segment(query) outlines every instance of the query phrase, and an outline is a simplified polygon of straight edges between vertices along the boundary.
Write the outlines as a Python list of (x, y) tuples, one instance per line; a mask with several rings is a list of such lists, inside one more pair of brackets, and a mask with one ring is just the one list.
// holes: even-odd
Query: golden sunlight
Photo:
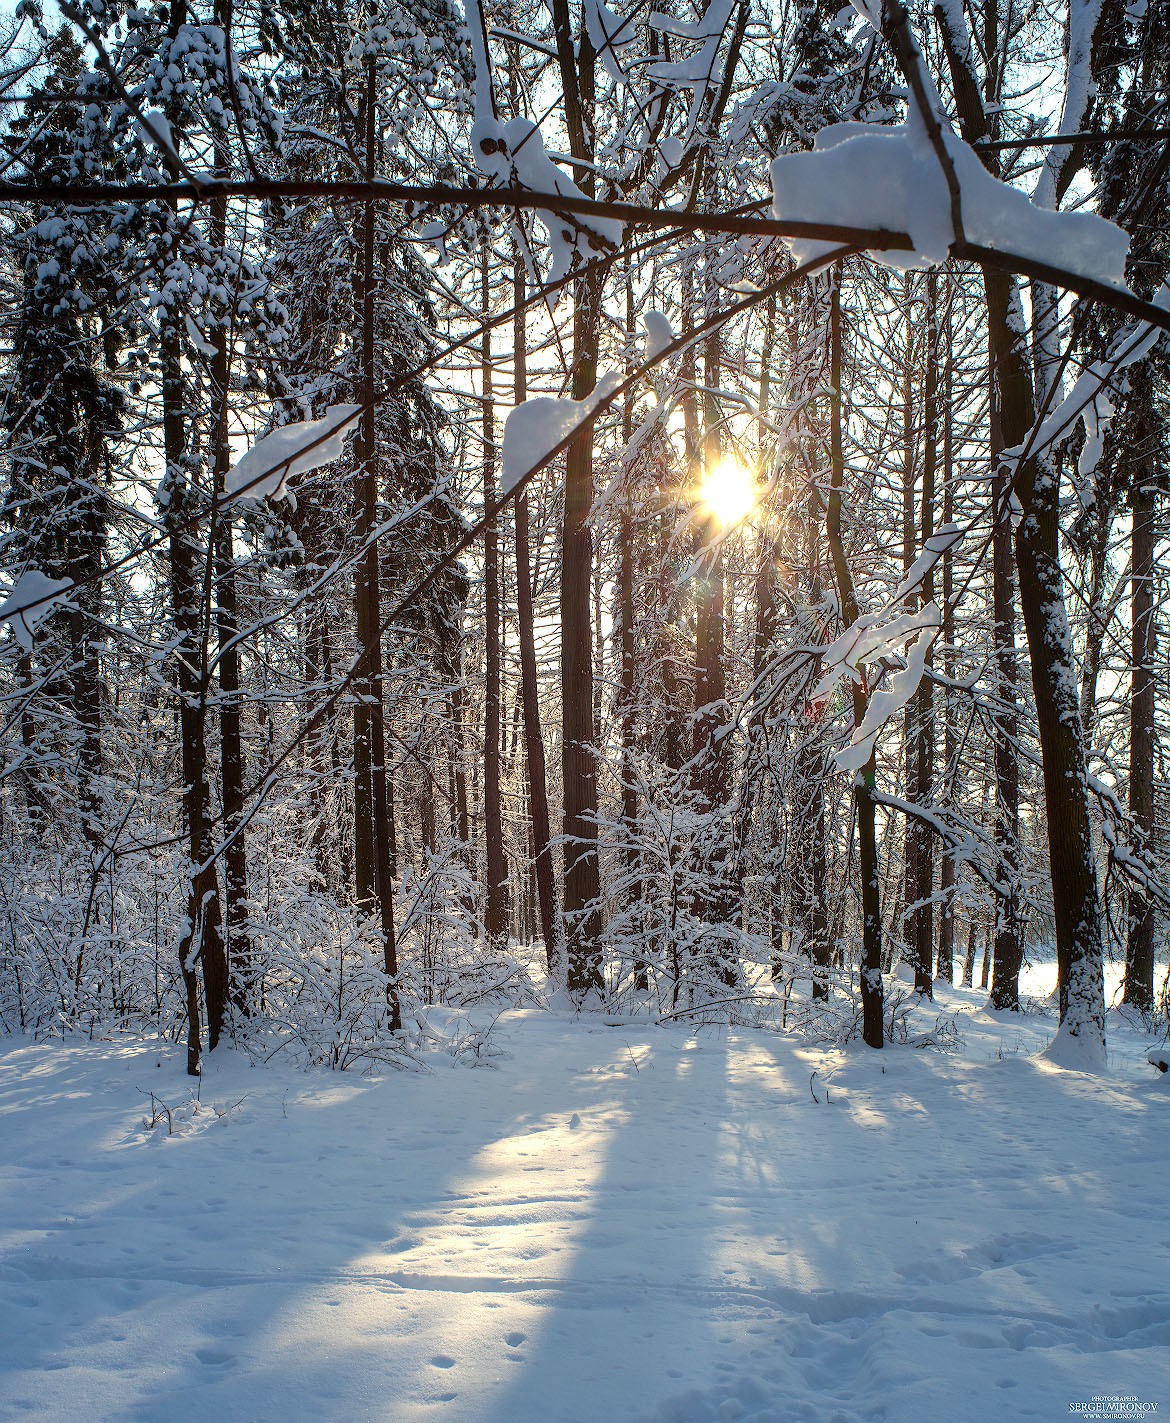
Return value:
[(748, 516), (757, 504), (757, 489), (754, 471), (746, 467), (734, 455), (725, 455), (703, 476), (696, 493), (700, 504), (724, 527), (734, 526)]

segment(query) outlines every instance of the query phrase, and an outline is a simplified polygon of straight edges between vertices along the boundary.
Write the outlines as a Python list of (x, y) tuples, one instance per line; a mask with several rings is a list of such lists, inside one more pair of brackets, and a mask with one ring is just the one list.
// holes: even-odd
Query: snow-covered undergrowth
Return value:
[[(490, 1030), (490, 1058), (444, 1051), (467, 1018), (445, 1009), (423, 1071), (341, 1074), (216, 1052), (194, 1101), (180, 1050), (132, 1040), (86, 1044), (5, 1041), (0, 1057), (0, 1419), (472, 1420), (476, 1423), (608, 1423), (612, 1420), (1053, 1420), (1100, 1395), (1123, 1395), (1170, 1410), (1170, 1222), (1164, 1202), (1170, 1155), (1170, 1080), (1144, 1062), (1151, 1039), (1111, 1014), (1109, 1071), (1093, 1076), (1061, 1071), (1037, 1056), (1056, 1028), (1051, 1014), (989, 1015), (979, 991), (943, 990), (934, 1009), (957, 1017), (954, 1051), (820, 1049), (790, 1035), (740, 1028), (656, 1026), (528, 1009), (507, 1011)], [(1051, 966), (1037, 967), (1024, 986), (1038, 1000), (1050, 990)]]

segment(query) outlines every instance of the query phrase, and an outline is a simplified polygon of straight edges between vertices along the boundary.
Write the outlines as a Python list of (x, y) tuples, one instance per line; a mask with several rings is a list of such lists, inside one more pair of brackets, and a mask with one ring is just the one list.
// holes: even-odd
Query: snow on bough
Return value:
[(255, 499), (280, 497), (284, 493), (287, 480), (294, 475), (310, 472), (335, 460), (343, 454), (345, 438), (354, 432), (362, 408), (357, 405), (333, 405), (318, 419), (291, 423), (275, 430), (262, 438), (237, 461), (225, 477), (225, 488), (229, 501), (242, 497)]

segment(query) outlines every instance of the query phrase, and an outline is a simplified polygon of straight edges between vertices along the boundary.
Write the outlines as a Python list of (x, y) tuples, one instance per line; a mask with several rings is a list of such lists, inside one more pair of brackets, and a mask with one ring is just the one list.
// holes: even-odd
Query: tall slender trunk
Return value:
[[(620, 636), (620, 686), (618, 698), (621, 733), (622, 820), (625, 845), (623, 855), (626, 887), (625, 898), (628, 907), (641, 903), (642, 892), (638, 846), (638, 794), (635, 779), (636, 731), (638, 700), (634, 597), (634, 495), (631, 470), (627, 464), (619, 516), (618, 549), (618, 616)], [(636, 338), (633, 281), (628, 260), (624, 269), (625, 307), (625, 337), (627, 344), (627, 375), (631, 373), (634, 361), (633, 344)], [(624, 397), (622, 417), (623, 446), (628, 452), (633, 433), (634, 394), (632, 389)], [(643, 992), (649, 987), (648, 968), (641, 955), (634, 972), (635, 989)]]
[[(942, 345), (946, 353), (943, 380), (942, 411), (943, 461), (943, 523), (949, 527), (954, 517), (953, 413), (952, 409), (953, 365), (951, 350), (953, 288), (948, 294)], [(954, 980), (954, 900), (956, 881), (956, 866), (953, 850), (948, 846), (943, 849), (940, 868), (940, 909), (936, 977), (948, 983)], [(953, 610), (954, 574), (953, 549), (948, 546), (942, 557), (943, 622), (941, 630), (945, 676), (950, 684), (956, 677), (955, 631)], [(948, 684), (944, 696), (944, 797), (953, 801), (958, 790), (956, 759), (959, 751), (953, 690)]]
[[(590, 424), (577, 436), (567, 451), (562, 540), (562, 575), (560, 592), (563, 741), (564, 910), (568, 959), (568, 987), (581, 993), (602, 987), (600, 889), (596, 819), (598, 804), (593, 738), (593, 682), (591, 621), (592, 537), (588, 522), (593, 498), (593, 430)], [(572, 397), (581, 400), (596, 386), (601, 280), (589, 270), (578, 281), (573, 323)]]
[(993, 620), (996, 680), (995, 712), (992, 720), (995, 787), (996, 791), (994, 832), (1000, 879), (1008, 885), (1008, 897), (997, 896), (995, 904), (994, 951), (991, 1003), (996, 1009), (1019, 1009), (1019, 976), (1022, 948), (1018, 891), (1019, 863), (1019, 790), (1015, 587), (1010, 512), (1006, 496), (1007, 481), (1000, 457), (1004, 444), (1000, 403), (1000, 385), (993, 352), (989, 393), (992, 513), (995, 522), (992, 541)]
[[(391, 830), (386, 769), (383, 670), (380, 618), (380, 559), (378, 543), (372, 536), (377, 522), (378, 490), (374, 393), (376, 389), (375, 280), (376, 205), (367, 202), (362, 208), (361, 253), (356, 295), (360, 316), (360, 360), (358, 390), (361, 411), (353, 450), (360, 483), (357, 535), (365, 550), (355, 577), (355, 609), (360, 657), (364, 676), (356, 681), (360, 701), (355, 709), (355, 777), (362, 794), (355, 811), (355, 856), (359, 903), (377, 903), (391, 1031), (401, 1028), (401, 1013), (397, 987), (398, 968), (391, 857)], [(363, 104), (367, 181), (373, 183), (376, 167), (376, 59), (371, 55), (366, 61), (366, 86)], [(363, 824), (359, 810), (368, 810), (369, 820)]]
[[(498, 526), (494, 518), (488, 521), (484, 531), (485, 663), (484, 762), (485, 861), (486, 875), (486, 929), (488, 944), (494, 949), (505, 948), (508, 936), (508, 902), (507, 863), (504, 846), (501, 789), (501, 646)], [(485, 325), (481, 340), (481, 366), (483, 457), (483, 491), (485, 508), (495, 501), (495, 426), (490, 327), (487, 323), (490, 306), (490, 272), (488, 252), (485, 246), (481, 268), (481, 303)]]
[[(201, 1032), (196, 963), (202, 964), (210, 1051), (218, 1045), (225, 1010), (228, 985), (216, 864), (211, 854), (210, 807), (206, 753), (207, 631), (204, 622), (205, 595), (204, 580), (211, 572), (194, 530), (188, 474), (189, 431), (186, 427), (185, 389), (182, 352), (182, 313), (174, 305), (165, 310), (162, 323), (160, 389), (163, 413), (166, 503), (173, 617), (176, 637), (175, 658), (182, 744), (183, 798), (189, 860), (188, 908), (178, 948), (188, 1010), (188, 1074), (200, 1074)], [(186, 5), (180, 0), (171, 9), (170, 32), (172, 39), (186, 21)], [(166, 156), (170, 180), (179, 181), (180, 171), (175, 155)], [(178, 233), (177, 204), (171, 204), (171, 232)], [(173, 133), (178, 134), (177, 114), (171, 116)]]
[[(859, 849), (862, 909), (862, 956), (860, 982), (863, 1015), (862, 1036), (868, 1046), (881, 1049), (884, 1039), (881, 945), (880, 875), (876, 837), (876, 763), (873, 751), (866, 764), (853, 778)], [(844, 478), (840, 280), (838, 268), (833, 275), (830, 306), (831, 480), (826, 519), (826, 529), (844, 622), (850, 627), (857, 622), (859, 613), (851, 572), (843, 543), (841, 519)], [(864, 672), (862, 668), (852, 685), (854, 726), (862, 725), (868, 701)]]
[(101, 677), (98, 650), (101, 638), (95, 635), (101, 612), (101, 567), (105, 528), (104, 499), (100, 484), (105, 433), (96, 419), (87, 419), (79, 408), (75, 414), (80, 434), (79, 491), (70, 499), (67, 573), (77, 587), (68, 616), (72, 663), (69, 676), (70, 700), (79, 735), (78, 751), (79, 801), (83, 831), (91, 848), (97, 850), (103, 839), (102, 810), (99, 786), (102, 764)]
[[(230, 397), (230, 327), (226, 319), (212, 332), (211, 391), (213, 406), (212, 455), (216, 506), (215, 570), (218, 652), (221, 792), (224, 836), (224, 923), (231, 999), (241, 1013), (250, 1013), (253, 950), (247, 927), (248, 874), (243, 819), (246, 766), (241, 727), (237, 589), (231, 517), (220, 509), (231, 458), (229, 431)], [(227, 235), (227, 199), (218, 197), (211, 199), (211, 245), (214, 253), (225, 254)], [(215, 145), (216, 173), (228, 179), (232, 171), (225, 137), (217, 135)], [(225, 44), (231, 43), (226, 4), (219, 0), (216, 20), (224, 29)]]
[[(933, 537), (937, 454), (938, 392), (938, 306), (937, 275), (932, 271), (926, 277), (926, 319), (921, 509), (919, 536), (924, 549)], [(928, 826), (917, 820), (913, 825), (916, 905), (911, 916), (916, 992), (928, 998), (933, 997), (933, 836)], [(933, 690), (933, 647), (927, 650), (924, 673), (915, 696), (914, 801), (926, 809), (932, 801), (935, 745)], [(934, 571), (929, 565), (923, 577), (921, 605), (925, 607), (934, 601)]]
[[(562, 752), (563, 827), (565, 836), (563, 904), (566, 934), (568, 988), (578, 993), (602, 988), (600, 886), (596, 821), (598, 802), (593, 736), (593, 681), (591, 628), (592, 538), (588, 523), (593, 497), (593, 425), (587, 424), (567, 450), (562, 533), (561, 626)], [(595, 51), (586, 25), (574, 37), (568, 0), (550, 0), (567, 130), (572, 156), (584, 164), (578, 178), (583, 194), (593, 197), (595, 65)], [(572, 398), (583, 399), (596, 385), (601, 307), (601, 276), (595, 268), (586, 268), (574, 286)]]
[[(530, 514), (527, 490), (523, 490), (515, 503), (515, 539), (517, 622), (521, 669), (521, 691), (528, 776), (533, 860), (541, 928), (549, 975), (563, 973), (562, 942), (557, 913), (547, 785), (547, 771), (540, 712), (538, 675), (535, 646), (535, 616), (530, 547)], [(517, 251), (513, 271), (514, 402), (519, 406), (527, 397), (525, 293), (525, 271), (522, 259)]]
[[(1138, 850), (1147, 851), (1154, 820), (1155, 679), (1153, 667), (1156, 650), (1154, 584), (1155, 572), (1155, 493), (1143, 470), (1136, 471), (1131, 496), (1131, 662), (1129, 804)], [(1129, 891), (1124, 1001), (1146, 1012), (1152, 1009), (1155, 935), (1155, 906), (1133, 885)]]
[[(724, 733), (728, 722), (725, 676), (725, 570), (722, 534), (713, 516), (705, 518), (700, 508), (695, 532), (696, 558), (702, 558), (704, 566), (697, 579), (694, 754), (701, 805), (712, 821), (706, 865), (702, 866), (695, 912), (708, 924), (720, 929), (736, 915), (728, 880), (728, 849), (723, 811), (729, 795), (728, 740)], [(720, 385), (721, 349), (719, 332), (712, 333), (704, 343), (703, 468), (709, 478), (722, 458), (719, 405), (712, 392)], [(709, 967), (729, 987), (737, 983), (739, 967), (728, 951), (726, 938), (716, 935)]]
[[(905, 275), (902, 284), (902, 299), (904, 307), (904, 349), (901, 373), (902, 515), (902, 573), (906, 576), (916, 556), (916, 457), (917, 433), (914, 416), (913, 393), (913, 368), (915, 352), (915, 309), (910, 275)], [(903, 958), (914, 971), (916, 992), (924, 992), (918, 957), (915, 916), (913, 911), (919, 880), (919, 855), (922, 839), (917, 822), (908, 816), (904, 825), (901, 934)], [(905, 708), (903, 722), (904, 789), (907, 801), (914, 798), (918, 780), (917, 757), (919, 749), (917, 698), (912, 698)], [(913, 606), (916, 600), (912, 595), (907, 606)]]

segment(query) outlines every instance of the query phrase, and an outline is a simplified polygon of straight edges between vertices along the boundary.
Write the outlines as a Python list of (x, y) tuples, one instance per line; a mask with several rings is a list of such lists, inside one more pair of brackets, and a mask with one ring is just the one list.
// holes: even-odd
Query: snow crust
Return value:
[[(1164, 1186), (1170, 1164), (1170, 1079), (1144, 1060), (1152, 1044), (1116, 1015), (1110, 1024), (1112, 1069), (1096, 1076), (1061, 1071), (1037, 1056), (1056, 1026), (1052, 1015), (988, 1013), (985, 994), (942, 986), (914, 1023), (957, 1012), (963, 1045), (955, 1053), (819, 1049), (780, 1034), (604, 1022), (536, 1011), (507, 1013), (494, 1030), (495, 1067), (468, 1070), (440, 1052), (425, 1071), (368, 1076), (257, 1066), (223, 1048), (210, 1057), (197, 1103), (175, 1044), (0, 1042), (0, 1419), (246, 1423), (370, 1419), (382, 1423), (854, 1423), (1041, 1422), (1104, 1393), (1170, 1400), (1170, 1304)], [(1026, 974), (1024, 992), (1044, 1000), (1056, 979), (1051, 959)], [(173, 1113), (149, 1129), (152, 1090)]]
[[(954, 239), (949, 194), (944, 173), (920, 119), (894, 126), (859, 123), (833, 124), (817, 132), (813, 152), (782, 155), (772, 162), (773, 212), (779, 218), (908, 233), (914, 251), (874, 251), (875, 259), (898, 270), (942, 264)], [(990, 176), (975, 152), (952, 131), (944, 129), (944, 140), (960, 182), (963, 226), (967, 240), (1002, 252), (1047, 263), (1069, 272), (1123, 288), (1130, 239), (1119, 227), (1091, 213), (1049, 211), (1035, 205), (1025, 193)], [(787, 239), (796, 261), (805, 261), (827, 250), (830, 244), (802, 239)]]
[(588, 397), (579, 401), (564, 397), (534, 397), (513, 408), (505, 420), (500, 488), (503, 495), (510, 494), (525, 476), (539, 467), (612, 392), (621, 381), (619, 373), (611, 372), (603, 376)]
[(35, 568), (30, 567), (17, 576), (10, 586), (8, 594), (0, 605), (0, 622), (7, 621), (18, 644), (27, 651), (32, 651), (35, 632), (42, 622), (62, 603), (73, 585), (69, 579), (53, 580)]
[[(905, 647), (906, 666), (893, 673), (880, 688), (871, 693), (862, 725), (855, 728), (849, 745), (833, 753), (837, 770), (858, 771), (864, 767), (884, 724), (907, 704), (916, 692), (925, 668), (925, 658), (942, 625), (942, 612), (933, 601), (920, 610), (908, 611), (892, 617), (883, 612), (861, 620), (826, 647), (823, 656), (824, 674), (808, 698), (812, 703), (827, 700), (842, 681), (860, 679), (863, 663), (879, 658), (899, 655)], [(930, 540), (914, 566), (924, 566), (927, 559), (936, 560), (962, 536), (954, 525), (946, 525)], [(913, 568), (904, 580), (904, 585), (911, 585)]]
[[(580, 198), (586, 196), (574, 181), (560, 169), (546, 151), (540, 128), (531, 121), (520, 116), (504, 122), (478, 108), (471, 130), (472, 151), (478, 167), (503, 187), (519, 187), (536, 192)], [(546, 279), (551, 286), (566, 277), (576, 264), (584, 265), (621, 245), (625, 225), (616, 219), (536, 210), (546, 233), (552, 257)]]
[(283, 495), (288, 478), (325, 466), (343, 455), (346, 438), (356, 430), (361, 411), (360, 405), (333, 405), (318, 419), (290, 423), (275, 430), (258, 441), (236, 462), (225, 478), (225, 489), (229, 497), (274, 498)]
[(641, 318), (646, 333), (645, 348), (645, 362), (652, 362), (675, 341), (676, 337), (671, 321), (660, 311), (653, 309), (645, 312)]
[[(857, 772), (866, 765), (879, 735), (886, 722), (902, 710), (916, 693), (922, 678), (926, 656), (938, 632), (938, 625), (923, 628), (908, 647), (906, 654), (906, 666), (896, 672), (878, 689), (871, 694), (862, 724), (854, 730), (850, 744), (834, 753), (834, 761), (839, 770)], [(937, 605), (931, 604), (931, 608), (938, 614)]]

